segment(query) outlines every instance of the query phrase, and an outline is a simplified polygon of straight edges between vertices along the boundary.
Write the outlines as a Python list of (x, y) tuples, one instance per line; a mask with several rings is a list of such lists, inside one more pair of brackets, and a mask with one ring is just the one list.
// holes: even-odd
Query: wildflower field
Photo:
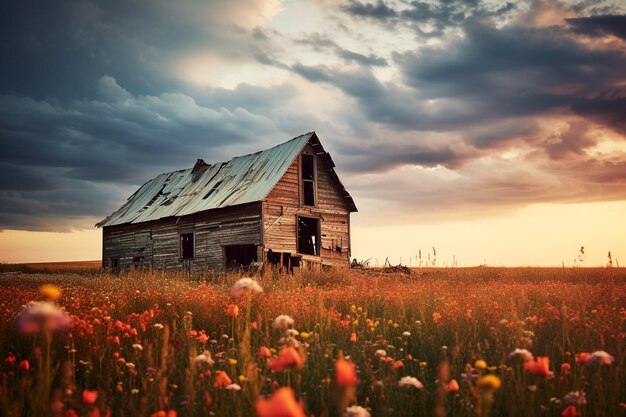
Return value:
[(320, 416), (626, 416), (626, 378), (624, 358), (626, 327), (626, 272), (621, 269), (453, 268), (449, 269), (415, 269), (411, 275), (363, 273), (356, 271), (303, 272), (292, 276), (269, 271), (260, 276), (235, 275), (192, 277), (143, 271), (120, 275), (67, 273), (51, 274), (4, 273), (0, 275), (0, 416), (127, 416), (131, 417), (236, 416), (285, 417)]

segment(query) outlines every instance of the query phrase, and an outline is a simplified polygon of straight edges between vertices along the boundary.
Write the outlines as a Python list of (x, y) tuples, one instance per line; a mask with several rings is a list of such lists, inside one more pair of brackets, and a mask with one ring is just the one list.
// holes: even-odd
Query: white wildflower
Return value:
[(614, 361), (614, 357), (606, 352), (604, 351), (595, 351), (589, 355), (585, 362), (586, 365), (597, 363), (601, 365), (611, 365)]
[(54, 303), (45, 301), (41, 302), (32, 301), (23, 307), (23, 311), (18, 315), (16, 319), (19, 331), (24, 334), (35, 334), (41, 331), (46, 331), (53, 332), (65, 330), (70, 327), (70, 319), (66, 312), (61, 309)]
[(533, 354), (526, 349), (524, 349), (516, 348), (516, 349), (508, 354), (509, 359), (520, 356), (519, 357), (523, 358), (524, 361), (528, 361), (533, 359)]
[(375, 355), (381, 358), (385, 357), (387, 354), (386, 350), (380, 349), (375, 352)]
[(143, 346), (141, 344), (135, 343), (137, 344), (133, 344), (132, 347), (137, 350), (141, 351), (143, 350)]
[(250, 278), (242, 278), (235, 282), (231, 289), (231, 295), (238, 298), (245, 294), (255, 294), (263, 292), (262, 288), (257, 282)]
[(214, 361), (212, 358), (211, 353), (207, 350), (206, 349), (203, 353), (195, 357), (194, 360), (195, 363), (206, 363), (210, 366), (214, 365)]
[(362, 407), (357, 405), (353, 405), (353, 406), (346, 408), (346, 413), (345, 411), (344, 417), (370, 417), (370, 414), (368, 410)]
[(231, 384), (226, 386), (225, 389), (228, 390), (235, 391), (239, 391), (241, 390), (241, 386), (235, 383), (233, 383)]
[(279, 316), (275, 318), (272, 324), (272, 327), (276, 329), (285, 328), (289, 327), (289, 326), (294, 324), (294, 319), (287, 315), (279, 315)]
[(157, 330), (161, 330), (165, 327), (161, 324), (159, 323), (155, 323), (157, 324), (154, 324), (154, 328), (156, 328)]
[(415, 377), (405, 376), (406, 377), (402, 377), (398, 383), (399, 387), (408, 387), (412, 386), (416, 388), (417, 389), (423, 389), (424, 387), (422, 383), (416, 378)]
[(411, 333), (407, 331), (405, 331), (404, 333), (403, 331), (403, 336), (406, 337), (410, 337), (411, 335)]
[(294, 337), (300, 334), (299, 333), (296, 329), (288, 329), (286, 333), (288, 334), (286, 335), (290, 337)]

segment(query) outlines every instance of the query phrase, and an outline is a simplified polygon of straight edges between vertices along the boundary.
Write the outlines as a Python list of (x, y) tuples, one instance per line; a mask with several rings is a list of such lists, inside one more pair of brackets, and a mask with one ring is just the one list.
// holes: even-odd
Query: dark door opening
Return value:
[(181, 259), (194, 259), (194, 238), (193, 233), (188, 233), (186, 234), (180, 234), (180, 255)]
[(298, 217), (298, 252), (304, 254), (319, 256), (320, 241), (319, 236), (319, 219), (304, 217)]
[(224, 246), (224, 254), (226, 267), (234, 267), (249, 266), (253, 262), (257, 262), (257, 246), (253, 244), (246, 244), (244, 245), (234, 245)]

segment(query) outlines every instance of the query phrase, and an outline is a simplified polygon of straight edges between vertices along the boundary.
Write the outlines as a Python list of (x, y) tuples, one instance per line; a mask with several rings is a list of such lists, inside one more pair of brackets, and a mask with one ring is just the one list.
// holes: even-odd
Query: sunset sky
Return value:
[[(382, 264), (386, 256), (394, 263), (416, 264), (419, 249), (424, 263), (437, 250), (436, 265), (572, 265), (605, 266), (608, 252), (626, 266), (626, 7), (622, 1), (494, 1), (226, 0), (173, 2), (169, 0), (12, 2), (0, 6), (0, 262), (89, 260), (101, 257), (101, 231), (93, 225), (119, 207), (142, 183), (162, 172), (191, 167), (199, 157), (211, 163), (263, 149), (314, 129), (335, 161), (337, 171), (360, 211), (352, 215), (353, 256)], [(579, 247), (586, 246), (585, 260), (578, 261)]]

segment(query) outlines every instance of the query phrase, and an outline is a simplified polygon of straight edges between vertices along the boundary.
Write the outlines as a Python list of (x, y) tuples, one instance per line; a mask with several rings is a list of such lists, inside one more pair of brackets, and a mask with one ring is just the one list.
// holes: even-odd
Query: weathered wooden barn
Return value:
[(322, 266), (348, 267), (351, 252), (350, 213), (357, 211), (354, 201), (341, 183), (334, 169), (335, 165), (313, 131), (266, 150), (234, 158), (227, 162), (208, 164), (199, 159), (193, 168), (158, 175), (135, 192), (121, 208), (97, 224), (103, 231), (103, 268), (115, 271), (137, 269), (202, 271), (207, 269), (222, 270), (258, 265), (263, 262), (297, 267)]

